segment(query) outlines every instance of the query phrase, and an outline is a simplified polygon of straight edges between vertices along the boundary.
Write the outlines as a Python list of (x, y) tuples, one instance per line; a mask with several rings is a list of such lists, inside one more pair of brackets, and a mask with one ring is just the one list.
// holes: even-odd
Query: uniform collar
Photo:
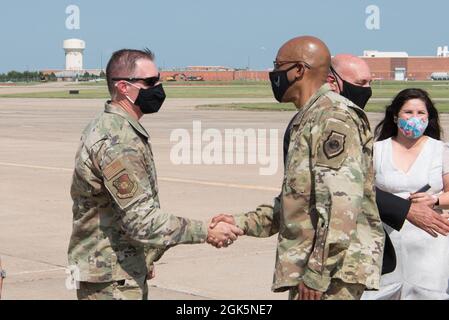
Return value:
[(301, 120), (306, 112), (314, 106), (316, 101), (322, 96), (323, 96), (329, 92), (332, 91), (330, 84), (326, 83), (325, 84), (321, 86), (315, 94), (310, 98), (309, 99), (303, 107), (299, 108), (299, 111), (295, 117), (295, 120), (293, 120), (292, 125), (297, 125)]
[(305, 111), (306, 110), (310, 108), (319, 98), (327, 93), (327, 92), (332, 91), (330, 84), (326, 83), (325, 84), (321, 86), (317, 92), (311, 97), (301, 109)]
[(129, 122), (129, 123), (133, 128), (147, 139), (149, 138), (149, 135), (142, 125), (140, 123), (124, 110), (120, 107), (112, 104), (111, 101), (107, 101), (105, 105), (105, 112), (108, 113), (112, 113), (120, 116)]

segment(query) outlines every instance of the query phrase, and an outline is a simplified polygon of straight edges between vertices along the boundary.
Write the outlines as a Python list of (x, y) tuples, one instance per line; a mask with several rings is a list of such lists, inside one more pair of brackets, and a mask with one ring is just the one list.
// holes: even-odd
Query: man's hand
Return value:
[[(223, 213), (213, 217), (209, 225), (209, 229), (213, 229), (221, 222), (223, 222), (235, 226), (236, 224), (234, 217), (232, 215)], [(217, 248), (225, 247), (230, 243), (229, 240), (224, 242), (220, 241), (219, 242), (210, 240), (212, 241), (208, 241), (208, 243), (209, 243)]]
[(410, 195), (409, 200), (413, 202), (411, 203), (421, 203), (426, 205), (432, 208), (437, 202), (438, 200), (439, 199), (435, 196), (431, 195), (424, 192), (425, 193), (415, 193)]
[(224, 222), (213, 223), (214, 227), (213, 229), (209, 224), (207, 242), (208, 243), (218, 248), (226, 247), (232, 244), (239, 236), (243, 235), (243, 231), (239, 228), (232, 224)]
[(219, 222), (225, 222), (229, 224), (236, 225), (236, 224), (235, 220), (233, 216), (229, 214), (220, 214), (214, 217), (213, 217), (209, 226), (209, 227), (213, 229)]
[(155, 267), (153, 263), (148, 271), (147, 278), (147, 280), (151, 280), (151, 279), (155, 278), (156, 274), (155, 269)]
[(298, 300), (321, 300), (323, 293), (324, 292), (317, 291), (308, 287), (301, 281), (298, 287), (298, 291), (299, 295), (298, 296)]
[(441, 215), (433, 210), (427, 205), (423, 203), (416, 202), (412, 203), (409, 211), (407, 215), (407, 220), (414, 225), (421, 229), (425, 231), (433, 237), (437, 237), (437, 233), (446, 236), (449, 234), (449, 224), (448, 215), (446, 214)]

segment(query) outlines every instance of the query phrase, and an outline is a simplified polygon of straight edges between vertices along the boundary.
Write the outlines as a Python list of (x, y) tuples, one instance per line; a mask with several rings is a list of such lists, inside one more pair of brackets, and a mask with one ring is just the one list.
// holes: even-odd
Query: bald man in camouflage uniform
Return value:
[[(254, 211), (234, 216), (231, 221), (244, 230), (245, 235), (257, 237), (268, 237), (279, 232), (274, 279), (272, 290), (278, 292), (289, 290), (289, 299), (359, 299), (365, 289), (378, 289), (381, 272), (384, 234), (375, 199), (374, 176), (372, 160), (373, 140), (368, 120), (364, 112), (350, 101), (331, 91), (331, 86), (325, 83), (330, 64), (330, 54), (324, 43), (314, 37), (298, 37), (287, 42), (279, 51), (274, 72), (270, 75), (275, 96), (279, 101), (295, 103), (299, 110), (292, 123), (292, 129), (281, 195), (275, 199), (274, 205), (261, 205)], [(226, 220), (225, 215), (220, 218)]]
[(232, 232), (239, 233), (236, 227), (222, 225), (222, 230), (217, 233), (209, 232), (205, 222), (178, 217), (162, 211), (160, 207), (155, 165), (148, 133), (138, 120), (149, 109), (156, 113), (166, 96), (158, 85), (158, 72), (151, 53), (135, 50), (122, 50), (115, 53), (108, 64), (107, 71), (108, 83), (112, 99), (106, 103), (104, 111), (86, 127), (83, 133), (76, 158), (71, 189), (71, 196), (73, 200), (73, 230), (69, 246), (69, 264), (75, 278), (79, 283), (77, 294), (79, 299), (147, 299), (148, 288), (146, 281), (153, 268), (153, 263), (158, 260), (167, 249), (179, 244), (189, 244), (204, 243), (207, 237), (221, 239), (225, 241), (235, 240), (236, 236)]

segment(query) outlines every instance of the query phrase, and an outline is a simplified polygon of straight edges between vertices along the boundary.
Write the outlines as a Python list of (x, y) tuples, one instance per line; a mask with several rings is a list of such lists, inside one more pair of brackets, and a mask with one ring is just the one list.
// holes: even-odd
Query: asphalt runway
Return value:
[[(84, 126), (104, 108), (104, 100), (0, 99), (0, 253), (4, 267), (8, 273), (3, 290), (3, 299), (75, 299), (75, 292), (66, 288), (67, 247), (71, 231), (71, 201), (69, 192), (74, 158), (80, 136)], [(290, 112), (228, 111), (195, 109), (194, 105), (237, 102), (267, 102), (267, 99), (168, 99), (160, 113), (144, 117), (143, 124), (150, 134), (157, 167), (162, 209), (177, 215), (205, 220), (220, 212), (237, 213), (254, 209), (259, 204), (270, 203), (280, 190), (282, 175), (282, 139), (285, 128), (294, 113)], [(185, 245), (170, 249), (156, 265), (156, 278), (150, 281), (150, 299), (287, 299), (286, 293), (275, 294), (270, 291), (275, 257), (276, 236), (267, 239), (241, 238), (229, 248), (218, 250), (207, 245)], [(170, 134), (176, 129), (185, 129), (192, 133), (193, 121), (200, 121), (203, 129), (217, 129), (224, 137), (225, 129), (274, 129), (277, 134), (277, 169), (273, 175), (260, 175), (261, 164), (206, 164), (174, 165), (169, 156), (176, 142), (170, 141)], [(442, 124), (448, 136), (449, 117), (443, 114)], [(369, 114), (370, 120), (375, 126), (382, 114)]]

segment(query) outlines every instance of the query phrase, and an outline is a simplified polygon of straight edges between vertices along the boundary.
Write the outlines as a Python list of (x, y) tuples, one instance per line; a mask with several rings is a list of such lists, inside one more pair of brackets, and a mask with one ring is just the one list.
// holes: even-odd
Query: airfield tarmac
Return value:
[[(104, 108), (104, 100), (22, 99), (0, 99), (0, 254), (8, 276), (4, 283), (2, 299), (76, 299), (75, 291), (66, 289), (67, 248), (71, 230), (71, 201), (69, 192), (74, 159), (81, 132), (87, 123)], [(223, 212), (236, 213), (255, 209), (257, 205), (270, 202), (279, 193), (282, 177), (282, 139), (285, 128), (294, 112), (243, 111), (196, 109), (195, 105), (238, 102), (267, 102), (267, 99), (167, 99), (160, 113), (143, 117), (143, 124), (150, 134), (157, 168), (162, 209), (174, 214), (196, 219), (206, 220), (215, 214)], [(287, 293), (275, 294), (270, 291), (275, 258), (276, 236), (267, 239), (241, 238), (229, 248), (218, 250), (207, 245), (184, 245), (170, 249), (156, 265), (156, 278), (150, 281), (150, 299), (287, 299)], [(172, 130), (180, 128), (192, 131), (192, 120), (201, 120), (203, 128), (215, 128), (219, 130), (239, 128), (278, 129), (278, 169), (275, 175), (263, 176), (259, 174), (260, 165), (173, 165), (169, 156), (173, 143), (169, 140)], [(448, 141), (449, 115), (443, 114), (441, 123), (446, 132), (444, 140)], [(380, 119), (383, 114), (368, 114), (373, 127)]]

